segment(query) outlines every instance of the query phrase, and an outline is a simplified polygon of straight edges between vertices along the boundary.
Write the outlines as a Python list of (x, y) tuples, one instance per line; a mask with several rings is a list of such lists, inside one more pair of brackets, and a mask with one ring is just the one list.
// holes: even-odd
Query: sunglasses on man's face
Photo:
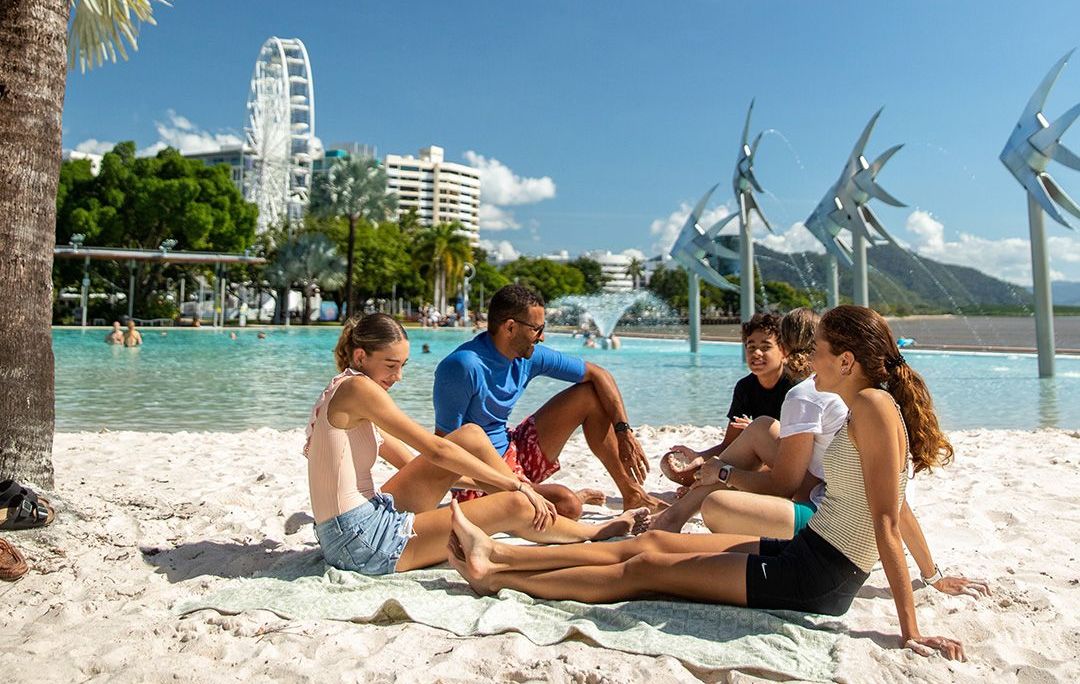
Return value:
[(537, 326), (526, 321), (521, 320), (517, 319), (510, 319), (515, 322), (527, 327), (534, 332), (534, 337), (538, 339), (543, 334), (546, 324), (547, 323)]

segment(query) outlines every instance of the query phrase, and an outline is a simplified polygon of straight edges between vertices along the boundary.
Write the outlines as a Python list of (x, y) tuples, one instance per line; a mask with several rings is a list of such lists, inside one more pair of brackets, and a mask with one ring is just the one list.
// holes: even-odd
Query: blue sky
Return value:
[[(481, 235), (495, 249), (510, 254), (633, 248), (651, 256), (668, 245), (691, 204), (714, 183), (721, 182), (712, 214), (720, 215), (732, 207), (730, 181), (746, 107), (756, 97), (752, 131), (767, 130), (756, 159), (756, 174), (768, 193), (760, 202), (780, 235), (757, 234), (767, 245), (787, 251), (813, 246), (799, 226), (837, 177), (856, 138), (873, 111), (885, 107), (866, 152), (870, 159), (893, 144), (906, 143), (879, 175), (880, 184), (910, 207), (872, 206), (893, 234), (926, 256), (971, 265), (1016, 282), (1030, 282), (1025, 196), (996, 157), (1030, 94), (1054, 61), (1080, 43), (1080, 3), (1050, 2), (1030, 7), (1017, 3), (709, 2), (386, 3), (175, 0), (173, 7), (156, 6), (157, 26), (145, 26), (131, 61), (69, 76), (64, 116), (64, 147), (90, 149), (130, 138), (145, 150), (160, 142), (190, 145), (242, 135), (248, 84), (260, 45), (271, 35), (303, 39), (312, 61), (316, 91), (316, 133), (324, 142), (355, 141), (377, 145), (380, 153), (412, 153), (429, 143), (443, 146), (449, 160), (482, 164), (487, 203)], [(1054, 278), (1080, 281), (1080, 234), (1048, 222)], [(1050, 121), (1080, 101), (1080, 55), (1066, 69), (1046, 104)], [(1075, 197), (1080, 197), (1080, 173), (1054, 165), (1049, 172)], [(1064, 140), (1080, 153), (1080, 134), (1071, 131)]]

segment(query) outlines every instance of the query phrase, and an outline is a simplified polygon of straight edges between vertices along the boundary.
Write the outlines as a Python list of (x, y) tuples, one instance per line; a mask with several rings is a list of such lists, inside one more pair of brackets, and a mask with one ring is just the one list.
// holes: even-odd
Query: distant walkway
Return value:
[[(916, 339), (916, 349), (925, 349), (1014, 353), (1036, 353), (1034, 317), (966, 317), (955, 315), (887, 318), (890, 326), (896, 336)], [(1055, 341), (1058, 355), (1080, 355), (1080, 316), (1057, 316), (1055, 320)], [(619, 327), (618, 335), (631, 336), (686, 338), (687, 332), (683, 326)], [(702, 340), (740, 342), (739, 324), (702, 325)]]

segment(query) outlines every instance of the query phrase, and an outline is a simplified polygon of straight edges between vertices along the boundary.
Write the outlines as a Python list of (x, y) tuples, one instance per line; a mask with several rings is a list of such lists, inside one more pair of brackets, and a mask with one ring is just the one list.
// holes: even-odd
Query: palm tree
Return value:
[(275, 258), (265, 271), (265, 277), (271, 285), (284, 293), (284, 297), (279, 295), (279, 309), (284, 317), (288, 319), (287, 303), (289, 290), (293, 287), (299, 287), (303, 293), (304, 301), (302, 324), (307, 325), (311, 316), (310, 302), (317, 289), (330, 290), (340, 288), (344, 282), (344, 261), (329, 238), (320, 233), (304, 233), (290, 239), (280, 247)]
[(338, 159), (323, 173), (316, 175), (312, 189), (310, 211), (317, 216), (344, 216), (348, 218), (349, 226), (345, 273), (345, 296), (346, 310), (350, 314), (354, 311), (353, 300), (353, 268), (356, 225), (358, 220), (365, 219), (377, 224), (397, 210), (397, 195), (386, 191), (387, 181), (386, 172), (375, 159), (368, 157), (356, 157), (349, 159)]
[[(62, 130), (61, 125), (69, 44), (67, 24), (76, 0), (3, 0), (0, 4), (0, 160), (0, 228), (0, 289), (4, 294), (0, 304), (0, 479), (15, 478), (47, 488), (53, 487), (52, 445), (55, 423), (54, 400), (54, 360), (51, 346), (52, 252), (55, 235), (55, 203), (60, 164)], [(150, 0), (114, 0), (81, 4), (72, 23), (71, 62), (78, 60), (84, 69), (118, 54), (126, 57), (125, 40), (135, 49), (138, 21), (153, 22)]]
[(454, 222), (435, 225), (419, 233), (413, 252), (413, 259), (420, 272), (430, 279), (433, 289), (433, 302), (440, 314), (445, 311), (447, 296), (447, 282), (455, 283), (462, 277), (464, 264), (472, 260), (472, 248), (460, 222)]
[(639, 289), (641, 280), (644, 273), (644, 262), (636, 257), (632, 257), (627, 269), (627, 274), (633, 279), (633, 289), (635, 290)]

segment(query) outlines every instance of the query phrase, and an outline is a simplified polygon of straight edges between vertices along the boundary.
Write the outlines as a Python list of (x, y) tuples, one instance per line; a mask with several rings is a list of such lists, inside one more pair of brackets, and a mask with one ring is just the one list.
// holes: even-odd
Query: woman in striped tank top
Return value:
[(831, 443), (823, 459), (827, 486), (824, 499), (805, 529), (786, 541), (727, 534), (691, 535), (652, 531), (628, 541), (554, 547), (516, 547), (494, 542), (455, 505), (449, 560), (478, 593), (493, 593), (508, 587), (540, 598), (606, 602), (663, 594), (701, 601), (757, 608), (775, 608), (836, 615), (845, 613), (877, 560), (881, 559), (898, 613), (901, 644), (925, 656), (936, 651), (951, 659), (963, 659), (962, 644), (950, 638), (921, 636), (915, 616), (912, 588), (901, 539), (900, 513), (910, 460), (916, 474), (950, 462), (954, 449), (940, 430), (929, 393), (921, 377), (906, 364), (884, 319), (871, 309), (843, 305), (825, 313), (818, 328), (813, 363), (818, 391), (838, 393), (850, 409), (849, 419)]

